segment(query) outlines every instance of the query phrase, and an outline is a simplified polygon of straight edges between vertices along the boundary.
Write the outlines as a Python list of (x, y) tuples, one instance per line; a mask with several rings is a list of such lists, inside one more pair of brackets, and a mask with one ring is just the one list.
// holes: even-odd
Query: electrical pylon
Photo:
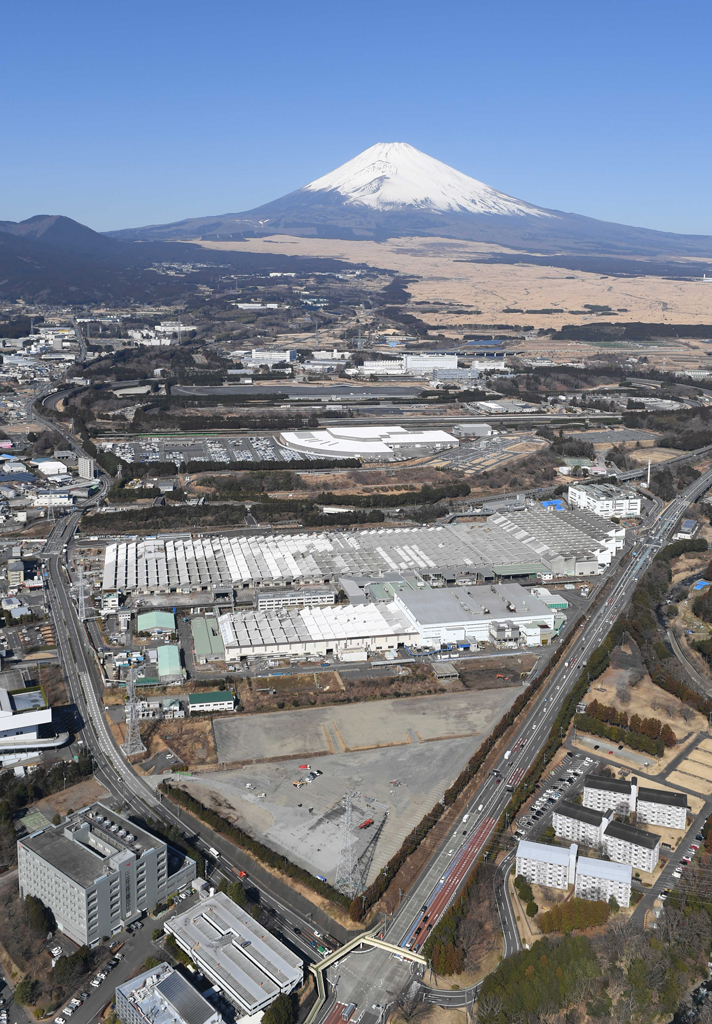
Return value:
[(341, 827), (342, 831), (342, 841), (335, 881), (335, 888), (353, 899), (362, 889), (356, 851), (357, 836), (353, 832), (353, 823), (352, 804), (353, 794), (350, 790), (345, 797), (345, 811)]
[(127, 757), (147, 752), (141, 738), (136, 695), (135, 670), (132, 666), (129, 670), (126, 686), (126, 703), (125, 708), (126, 734), (123, 749)]

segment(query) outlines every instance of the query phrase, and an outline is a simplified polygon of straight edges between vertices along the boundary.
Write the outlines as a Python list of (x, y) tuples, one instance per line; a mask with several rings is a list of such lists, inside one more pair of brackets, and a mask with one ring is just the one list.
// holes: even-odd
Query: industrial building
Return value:
[(603, 836), (603, 846), (605, 854), (613, 861), (631, 865), (636, 869), (652, 873), (659, 860), (660, 837), (636, 827), (617, 821), (610, 821), (605, 828)]
[(419, 646), (438, 648), (460, 642), (471, 644), (484, 644), (510, 641), (515, 645), (538, 646), (549, 644), (554, 632), (554, 612), (519, 584), (491, 584), (491, 585), (434, 590), (428, 587), (414, 589), (410, 587), (395, 590), (394, 604), (417, 632)]
[(52, 910), (60, 930), (79, 945), (97, 946), (104, 936), (114, 935), (196, 877), (196, 863), (101, 804), (95, 804), (73, 814), (62, 824), (45, 828), (19, 841), (17, 845), (20, 897), (36, 896)]
[(537, 884), (559, 889), (567, 890), (570, 884), (574, 884), (576, 871), (577, 846), (573, 843), (569, 849), (522, 840), (518, 843), (516, 859), (516, 877), (522, 876), (531, 884)]
[(158, 676), (160, 683), (178, 683), (182, 681), (184, 677), (183, 669), (181, 663), (180, 649), (175, 645), (165, 644), (157, 648), (157, 656)]
[(252, 1015), (264, 1010), (282, 993), (291, 993), (302, 981), (302, 961), (265, 928), (222, 893), (217, 893), (186, 912), (166, 921), (165, 929), (189, 956), (206, 978), (230, 1000), (243, 1015)]
[(359, 375), (372, 376), (429, 376), (436, 370), (447, 370), (456, 371), (458, 367), (457, 354), (406, 353), (396, 358), (373, 360), (365, 360), (358, 370)]
[(262, 656), (302, 657), (314, 656), (332, 656), (347, 660), (362, 660), (371, 652), (397, 649), (399, 645), (415, 643), (417, 639), (416, 631), (395, 605), (342, 605), (325, 608), (311, 606), (300, 609), (287, 608), (272, 612), (244, 611), (225, 613), (218, 620), (225, 649), (225, 660), (229, 663)]
[(164, 962), (118, 986), (115, 991), (115, 1013), (121, 1024), (222, 1024), (222, 1017), (198, 991), (174, 968)]
[(161, 593), (185, 593), (227, 587), (274, 587), (282, 589), (292, 585), (331, 585), (343, 577), (380, 577), (387, 573), (417, 572), (422, 579), (433, 584), (490, 582), (601, 573), (610, 562), (611, 550), (603, 538), (584, 532), (582, 523), (569, 530), (564, 521), (561, 536), (558, 531), (563, 520), (573, 522), (572, 513), (551, 511), (519, 521), (519, 513), (492, 515), (487, 522), (415, 527), (377, 528), (352, 531), (193, 537), (114, 542), (106, 545), (102, 586), (107, 606), (116, 592)]
[(630, 864), (615, 863), (586, 857), (579, 857), (576, 871), (575, 896), (590, 900), (608, 902), (613, 896), (620, 907), (629, 908), (632, 882), (632, 868)]
[(336, 592), (333, 588), (325, 587), (314, 587), (308, 588), (258, 591), (255, 600), (256, 610), (261, 611), (272, 611), (280, 608), (335, 605), (336, 601)]
[(337, 426), (314, 430), (286, 431), (279, 436), (280, 443), (291, 450), (328, 458), (362, 458), (368, 461), (391, 461), (395, 458), (459, 447), (459, 440), (444, 430), (412, 431), (400, 426)]
[(159, 631), (163, 633), (174, 633), (176, 627), (175, 616), (172, 612), (158, 611), (143, 612), (137, 616), (137, 632), (142, 633), (149, 633)]
[(205, 664), (216, 661), (223, 661), (225, 656), (225, 650), (219, 626), (215, 615), (195, 616), (191, 621), (191, 630), (193, 642), (194, 657), (197, 664)]
[(637, 793), (637, 823), (642, 824), (648, 824), (683, 830), (687, 830), (687, 814), (688, 810), (687, 797), (684, 793), (671, 792), (645, 787), (639, 787)]
[(641, 496), (631, 489), (618, 487), (610, 484), (569, 485), (567, 497), (569, 504), (597, 515), (609, 518), (613, 516), (619, 517), (640, 516), (641, 512)]
[(232, 691), (227, 690), (223, 691), (218, 691), (195, 693), (189, 695), (189, 713), (214, 713), (224, 711), (233, 711), (235, 708), (235, 698)]
[(604, 813), (610, 811), (624, 815), (635, 813), (636, 805), (637, 778), (633, 778), (630, 782), (603, 776), (588, 774), (584, 781), (583, 802), (584, 806)]

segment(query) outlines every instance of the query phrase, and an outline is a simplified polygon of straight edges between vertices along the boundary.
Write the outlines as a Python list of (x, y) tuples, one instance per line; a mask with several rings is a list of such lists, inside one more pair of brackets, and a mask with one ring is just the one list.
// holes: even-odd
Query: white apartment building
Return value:
[(615, 863), (584, 857), (579, 857), (576, 871), (575, 896), (594, 901), (600, 900), (607, 903), (613, 895), (620, 907), (628, 908), (630, 904), (632, 877), (632, 868), (630, 864)]
[(612, 516), (620, 517), (635, 516), (641, 516), (641, 498), (635, 491), (618, 487), (610, 484), (591, 484), (585, 485), (577, 484), (569, 486), (567, 498), (570, 505), (591, 512), (596, 515), (610, 518)]
[(637, 779), (633, 778), (630, 782), (607, 777), (590, 774), (585, 777), (583, 796), (583, 806), (604, 813), (611, 811), (619, 814), (626, 815), (634, 813), (636, 808)]
[(573, 843), (568, 850), (552, 846), (523, 840), (518, 843), (516, 861), (516, 877), (522, 876), (531, 884), (537, 884), (559, 889), (567, 890), (569, 885), (574, 883), (576, 874), (577, 845)]
[(95, 474), (95, 464), (93, 459), (87, 456), (79, 456), (77, 462), (78, 471), (80, 479), (93, 479)]
[(609, 820), (602, 812), (564, 800), (558, 803), (553, 811), (552, 822), (556, 836), (586, 847), (598, 848), (602, 845), (604, 831)]
[(655, 868), (659, 859), (660, 837), (633, 826), (615, 820), (608, 823), (603, 834), (603, 842), (605, 854), (613, 861), (624, 864), (628, 864), (641, 871), (652, 872)]
[(196, 863), (101, 804), (95, 804), (71, 815), (63, 824), (48, 827), (20, 840), (17, 845), (20, 897), (36, 896), (52, 910), (60, 930), (79, 945), (97, 946), (103, 937), (116, 934), (196, 877)]
[(682, 793), (674, 793), (640, 786), (637, 797), (637, 820), (639, 824), (648, 824), (677, 829), (685, 831), (687, 827), (687, 816), (688, 808), (686, 795)]

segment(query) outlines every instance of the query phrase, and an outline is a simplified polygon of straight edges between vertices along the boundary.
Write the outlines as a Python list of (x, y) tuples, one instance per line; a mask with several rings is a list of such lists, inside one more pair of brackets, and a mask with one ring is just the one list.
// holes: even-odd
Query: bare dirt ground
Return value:
[[(712, 316), (712, 288), (701, 281), (666, 280), (658, 277), (617, 278), (571, 270), (522, 264), (513, 266), (459, 262), (487, 252), (510, 251), (497, 246), (449, 239), (401, 238), (383, 242), (310, 239), (276, 235), (263, 239), (254, 239), (244, 242), (201, 242), (206, 248), (297, 255), (325, 256), (390, 269), (403, 275), (418, 275), (419, 279), (408, 286), (415, 302), (443, 302), (451, 306), (462, 304), (463, 312), (459, 315), (451, 308), (449, 315), (429, 314), (428, 319), (454, 328), (481, 323), (524, 323), (543, 328), (559, 327), (566, 323), (595, 322), (596, 317), (573, 316), (567, 311), (582, 310), (586, 304), (611, 306), (615, 312), (614, 316), (597, 318), (626, 322), (710, 323)], [(505, 313), (507, 309), (535, 310), (551, 308), (564, 310), (563, 314)], [(689, 261), (691, 273), (699, 273), (695, 261)], [(478, 316), (467, 312), (474, 309), (481, 311)], [(568, 358), (571, 359), (571, 346), (568, 342)]]
[(148, 758), (165, 749), (170, 749), (179, 758), (188, 765), (215, 764), (217, 757), (212, 722), (209, 718), (195, 718), (156, 720), (146, 720), (141, 723), (141, 733), (142, 739), (148, 750)]
[(471, 660), (457, 664), (457, 671), (461, 681), (468, 690), (482, 690), (505, 686), (521, 685), (521, 680), (533, 667), (537, 661), (537, 656), (532, 654), (523, 654), (510, 658), (504, 663), (501, 658)]
[(66, 816), (70, 810), (77, 810), (94, 802), (100, 801), (109, 796), (108, 791), (92, 777), (66, 789), (58, 792), (37, 802), (36, 806), (50, 821), (55, 813)]
[(57, 665), (41, 665), (39, 668), (39, 679), (45, 693), (47, 699), (48, 705), (54, 706), (67, 705), (69, 700), (65, 682), (61, 668)]

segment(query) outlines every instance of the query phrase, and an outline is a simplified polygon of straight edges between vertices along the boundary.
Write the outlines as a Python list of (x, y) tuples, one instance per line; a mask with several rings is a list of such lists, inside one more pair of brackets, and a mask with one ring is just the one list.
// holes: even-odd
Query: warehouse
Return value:
[(301, 657), (310, 656), (332, 656), (346, 660), (354, 660), (375, 651), (394, 650), (400, 645), (414, 643), (417, 639), (416, 631), (395, 605), (379, 605), (367, 604), (355, 606), (288, 608), (272, 612), (246, 611), (225, 613), (218, 620), (225, 649), (225, 659), (228, 663), (263, 656)]
[(197, 664), (205, 664), (209, 662), (224, 660), (224, 646), (216, 617), (212, 614), (193, 618), (191, 622), (191, 630), (195, 660)]
[(380, 577), (383, 573), (417, 572), (421, 578), (433, 584), (533, 579), (540, 575), (574, 576), (584, 574), (599, 574), (611, 560), (607, 545), (577, 528), (560, 537), (556, 534), (561, 520), (567, 520), (571, 513), (545, 512), (522, 525), (515, 514), (493, 516), (485, 523), (369, 529), (354, 531), (192, 537), (113, 542), (106, 545), (102, 587), (106, 596), (120, 592), (157, 593), (186, 593), (228, 586), (249, 587), (332, 584), (342, 577)]
[(394, 590), (394, 604), (418, 632), (418, 645), (435, 648), (460, 642), (483, 644), (509, 641), (514, 645), (538, 646), (549, 643), (553, 635), (555, 614), (541, 601), (518, 584), (492, 585), (433, 590), (429, 587), (414, 589), (408, 586)]
[(171, 612), (157, 611), (151, 611), (137, 615), (137, 632), (142, 633), (149, 633), (158, 631), (164, 633), (174, 633), (176, 628), (175, 617)]
[(292, 450), (332, 458), (363, 458), (368, 461), (390, 461), (399, 456), (449, 449), (459, 447), (459, 440), (444, 430), (409, 431), (402, 426), (390, 426), (330, 427), (318, 430), (284, 431), (278, 439), (284, 446)]
[(158, 675), (161, 683), (177, 683), (183, 681), (183, 670), (181, 664), (180, 649), (175, 645), (165, 644), (157, 648), (157, 655)]

